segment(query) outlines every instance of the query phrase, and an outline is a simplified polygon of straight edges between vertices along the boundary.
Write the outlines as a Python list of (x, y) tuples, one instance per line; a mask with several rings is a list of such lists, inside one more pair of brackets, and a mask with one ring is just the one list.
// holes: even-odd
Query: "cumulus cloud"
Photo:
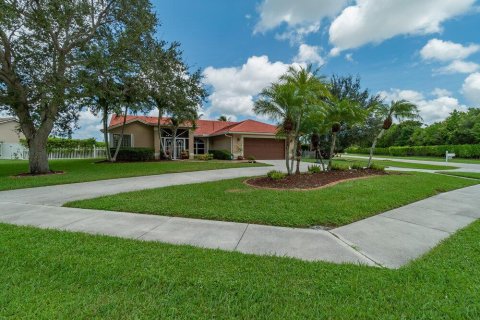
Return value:
[(469, 102), (473, 103), (475, 107), (480, 107), (480, 73), (478, 72), (470, 75), (466, 78), (464, 82), (462, 87), (462, 91), (464, 95), (469, 101)]
[(103, 141), (103, 134), (100, 130), (102, 129), (102, 120), (100, 116), (95, 116), (89, 111), (85, 110), (80, 112), (78, 124), (80, 128), (73, 133), (73, 138), (82, 139), (92, 138), (93, 137), (97, 139), (97, 141)]
[(480, 46), (475, 44), (471, 44), (467, 46), (449, 41), (445, 41), (437, 39), (432, 39), (421, 49), (420, 53), (421, 57), (425, 60), (434, 60), (446, 62), (454, 60), (459, 60), (464, 59), (477, 52), (480, 50)]
[(480, 69), (480, 65), (476, 63), (458, 60), (456, 60), (447, 65), (436, 70), (439, 73), (447, 74), (460, 73), (468, 73), (466, 74), (472, 73)]
[(265, 32), (273, 29), (283, 24), (287, 25), (289, 30), (278, 37), (281, 39), (293, 39), (297, 40), (310, 33), (317, 32), (323, 19), (329, 17), (333, 17), (341, 11), (348, 1), (346, 0), (299, 0), (295, 1), (287, 0), (264, 0), (259, 7), (260, 19), (255, 28), (255, 32)]
[(427, 99), (422, 93), (412, 90), (406, 90), (392, 89), (389, 91), (383, 91), (379, 93), (386, 101), (396, 101), (404, 99), (414, 103), (418, 106), (423, 122), (429, 124), (443, 120), (454, 110), (462, 111), (466, 111), (467, 107), (463, 105), (455, 98), (450, 95), (440, 95), (442, 94), (451, 93), (445, 90), (436, 88), (434, 91), (437, 96), (433, 99)]
[(424, 0), (420, 1), (416, 0), (406, 0), (402, 1), (394, 0), (385, 0), (381, 1), (371, 0), (357, 0), (355, 5), (350, 6), (344, 9), (342, 13), (334, 20), (329, 29), (330, 41), (339, 50), (343, 50), (352, 48), (356, 48), (368, 43), (378, 43), (398, 35), (411, 34), (427, 34), (440, 32), (442, 22), (466, 12), (473, 6), (476, 0)]
[[(223, 114), (233, 116), (254, 116), (253, 109), (254, 99), (262, 90), (273, 82), (277, 81), (280, 76), (286, 72), (290, 65), (282, 62), (271, 62), (267, 56), (253, 56), (248, 59), (247, 62), (240, 67), (222, 68), (209, 67), (204, 70), (205, 84), (212, 86), (212, 93), (209, 98), (210, 106), (208, 109), (208, 115), (221, 115)], [(299, 65), (295, 63), (293, 65)]]
[(450, 96), (452, 95), (451, 91), (450, 91), (446, 89), (436, 88), (430, 93), (434, 96), (439, 97), (446, 96)]
[(301, 44), (297, 55), (294, 59), (295, 62), (308, 64), (310, 63), (314, 64), (323, 65), (325, 62), (320, 53), (321, 52), (321, 48), (317, 46), (310, 46), (306, 44)]

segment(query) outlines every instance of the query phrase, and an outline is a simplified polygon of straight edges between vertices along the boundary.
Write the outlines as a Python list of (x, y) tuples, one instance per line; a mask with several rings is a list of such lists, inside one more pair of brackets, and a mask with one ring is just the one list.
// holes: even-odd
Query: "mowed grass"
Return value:
[(447, 173), (443, 173), (445, 174), (453, 176), (463, 177), (467, 178), (476, 179), (480, 179), (480, 172), (449, 172)]
[[(428, 161), (442, 162), (445, 163), (445, 157), (438, 157), (416, 156), (407, 156), (403, 157), (399, 156), (379, 155), (374, 155), (374, 157), (382, 158), (395, 159), (413, 160)], [(449, 159), (448, 163), (458, 163), (475, 164), (479, 164), (480, 166), (480, 159), (454, 158), (450, 160)], [(368, 157), (368, 155), (364, 154), (349, 154), (344, 156), (352, 155), (357, 156)]]
[[(453, 166), (439, 165), (422, 164), (414, 163), (410, 163), (394, 161), (382, 160), (375, 160), (374, 163), (383, 167), (390, 167), (405, 168), (414, 169), (437, 170), (451, 170), (458, 168)], [(355, 158), (349, 158), (345, 156), (345, 157), (335, 159), (334, 162), (341, 165), (343, 164), (347, 166), (352, 166), (350, 165), (357, 164), (366, 167), (368, 164), (368, 160), (359, 159)], [(306, 162), (311, 162), (315, 163), (317, 161), (314, 159), (302, 159)]]
[(0, 160), (0, 190), (5, 190), (44, 186), (118, 178), (152, 175), (168, 173), (233, 168), (257, 166), (265, 166), (265, 164), (251, 164), (232, 161), (175, 161), (153, 162), (121, 163), (95, 163), (102, 160), (96, 159), (83, 159), (81, 160), (54, 160), (50, 161), (50, 169), (56, 171), (64, 171), (64, 174), (48, 175), (29, 177), (16, 177), (16, 175), (23, 173), (28, 172), (28, 162), (17, 160)]
[(258, 256), (157, 243), (4, 225), (0, 225), (0, 318), (33, 319), (54, 319), (58, 318), (79, 319), (105, 318), (116, 319), (370, 319), (480, 319), (480, 245), (480, 222), (476, 222), (448, 239), (425, 256), (398, 270), (350, 265), (338, 265), (320, 262), (314, 263), (285, 258)]
[(307, 191), (290, 191), (259, 189), (243, 184), (244, 178), (196, 184), (175, 186), (132, 192), (69, 203), (65, 205), (72, 207), (153, 214), (250, 223), (294, 227), (306, 227), (318, 225), (329, 226), (344, 225), (443, 192), (476, 184), (475, 181), (450, 176), (425, 173), (406, 173), (380, 176), (344, 182), (327, 188)]

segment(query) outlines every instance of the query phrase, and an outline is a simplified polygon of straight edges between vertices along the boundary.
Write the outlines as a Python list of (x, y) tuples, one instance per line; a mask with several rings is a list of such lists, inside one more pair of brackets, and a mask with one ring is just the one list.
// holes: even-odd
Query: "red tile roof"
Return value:
[[(276, 134), (277, 130), (276, 126), (249, 119), (239, 122), (208, 120), (196, 120), (196, 126), (195, 135), (203, 136), (227, 134), (230, 133), (253, 133), (272, 134)], [(158, 117), (142, 116), (127, 116), (127, 123), (138, 121), (148, 125), (157, 125)], [(123, 124), (124, 117), (114, 115), (110, 122), (109, 128)], [(160, 120), (162, 125), (169, 125), (171, 119), (164, 117)]]

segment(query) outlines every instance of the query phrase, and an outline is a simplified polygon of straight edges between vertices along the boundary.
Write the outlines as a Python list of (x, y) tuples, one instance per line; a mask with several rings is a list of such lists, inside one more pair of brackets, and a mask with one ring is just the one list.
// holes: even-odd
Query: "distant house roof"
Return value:
[(3, 117), (5, 118), (0, 118), (0, 124), (14, 121), (17, 122), (19, 121), (14, 117)]
[[(249, 119), (238, 122), (211, 120), (197, 120), (196, 123), (195, 135), (200, 136), (210, 136), (234, 133), (248, 133), (276, 134), (278, 129), (276, 126)], [(156, 126), (158, 121), (158, 117), (142, 116), (127, 116), (126, 123), (131, 123), (136, 121), (147, 125)], [(114, 115), (110, 122), (109, 129), (117, 127), (123, 124), (124, 117)], [(167, 126), (171, 124), (170, 118), (163, 117), (161, 120), (161, 125)], [(183, 127), (191, 127), (191, 124), (184, 124)]]

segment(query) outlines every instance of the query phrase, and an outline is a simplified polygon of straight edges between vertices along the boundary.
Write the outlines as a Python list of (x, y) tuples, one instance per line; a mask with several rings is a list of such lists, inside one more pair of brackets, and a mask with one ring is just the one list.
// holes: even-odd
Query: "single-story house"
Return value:
[[(211, 150), (226, 150), (232, 153), (235, 158), (252, 156), (259, 160), (269, 160), (286, 159), (285, 139), (277, 136), (277, 126), (253, 120), (246, 120), (237, 122), (209, 120), (197, 120), (195, 126), (191, 124), (184, 124), (179, 127), (176, 134), (176, 146), (172, 147), (173, 133), (170, 118), (161, 118), (162, 144), (167, 152), (171, 153), (174, 159), (180, 159), (182, 153), (188, 153), (190, 160), (196, 155), (206, 154)], [(160, 156), (160, 145), (157, 122), (158, 117), (140, 116), (127, 116), (122, 147), (145, 147), (154, 149), (156, 158)], [(114, 115), (110, 122), (108, 130), (111, 147), (115, 146), (121, 134), (124, 117)]]

